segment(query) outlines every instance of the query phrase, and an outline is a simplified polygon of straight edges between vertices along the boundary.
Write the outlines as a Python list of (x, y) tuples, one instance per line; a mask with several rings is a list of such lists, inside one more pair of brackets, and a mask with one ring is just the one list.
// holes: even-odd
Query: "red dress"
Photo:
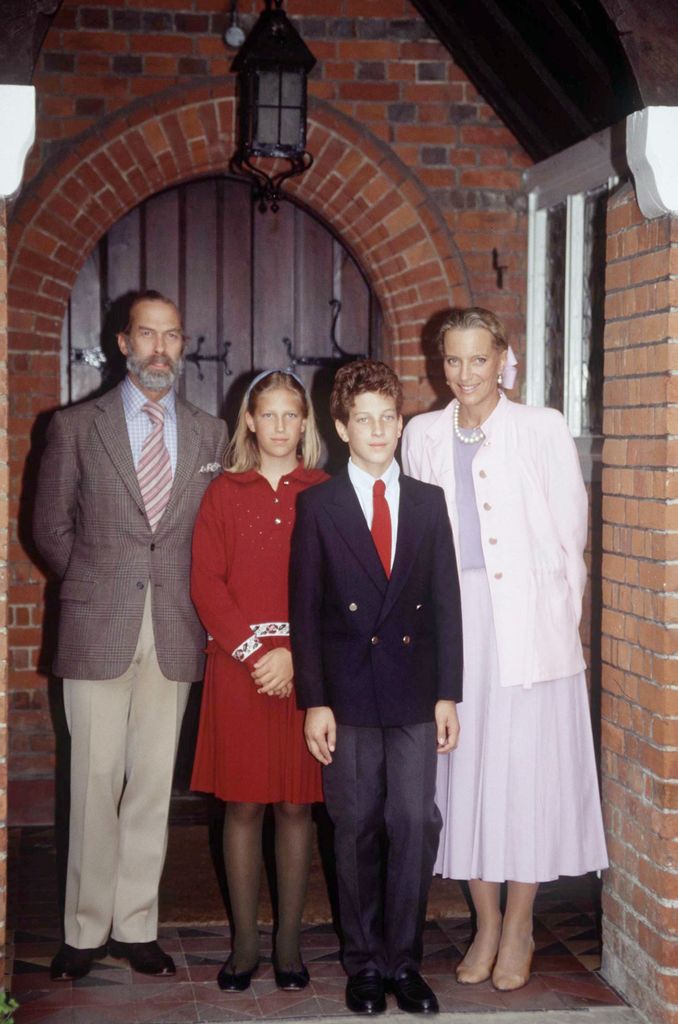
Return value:
[(288, 598), (288, 565), (297, 494), (327, 477), (322, 471), (305, 469), (301, 463), (293, 472), (281, 478), (276, 492), (259, 472), (223, 473), (206, 490), (195, 525), (192, 557), (191, 596), (209, 636), (205, 679), (191, 789), (213, 793), (222, 800), (263, 803), (285, 801), (299, 804), (322, 800), (320, 765), (307, 750), (303, 734), (304, 711), (297, 710), (294, 693), (285, 699), (258, 693), (251, 675), (253, 665), (266, 652), (282, 645), (289, 649)]

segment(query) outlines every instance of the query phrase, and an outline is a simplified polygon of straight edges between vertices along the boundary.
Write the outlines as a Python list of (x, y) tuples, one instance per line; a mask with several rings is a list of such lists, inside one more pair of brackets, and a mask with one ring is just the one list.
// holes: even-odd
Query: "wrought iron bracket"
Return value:
[(198, 380), (202, 382), (205, 378), (202, 369), (202, 364), (212, 362), (222, 362), (225, 376), (232, 376), (233, 371), (228, 364), (228, 354), (232, 344), (229, 340), (222, 343), (222, 354), (215, 354), (205, 355), (201, 354), (202, 347), (206, 340), (206, 335), (201, 335), (197, 337), (196, 346), (196, 350), (185, 355), (184, 360), (195, 365), (198, 373)]
[(332, 356), (295, 355), (292, 338), (284, 337), (282, 343), (286, 349), (289, 361), (288, 368), (293, 370), (297, 366), (332, 367), (337, 367), (353, 361), (369, 358), (365, 353), (350, 353), (343, 349), (336, 338), (336, 329), (341, 310), (341, 301), (334, 298), (328, 301), (332, 311), (332, 319), (330, 333)]
[(230, 170), (238, 176), (247, 180), (252, 184), (252, 201), (258, 204), (259, 212), (264, 213), (270, 207), (273, 213), (278, 212), (280, 201), (284, 196), (282, 185), (287, 179), (302, 174), (310, 168), (313, 162), (313, 156), (306, 151), (298, 155), (287, 157), (276, 157), (277, 160), (286, 159), (290, 165), (287, 169), (272, 175), (268, 174), (260, 167), (253, 163), (247, 151), (237, 150), (230, 162)]

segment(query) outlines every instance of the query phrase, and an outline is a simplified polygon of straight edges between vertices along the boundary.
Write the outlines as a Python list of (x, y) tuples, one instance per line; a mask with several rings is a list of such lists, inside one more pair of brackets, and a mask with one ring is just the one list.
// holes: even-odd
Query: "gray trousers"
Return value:
[(436, 726), (431, 722), (411, 726), (378, 728), (338, 725), (336, 749), (332, 764), (323, 768), (323, 785), (327, 809), (335, 828), (335, 849), (339, 902), (344, 943), (343, 962), (349, 976), (370, 967), (391, 978), (405, 968), (419, 969), (422, 953), (422, 937), (427, 902), (442, 821), (434, 800), (436, 773)]

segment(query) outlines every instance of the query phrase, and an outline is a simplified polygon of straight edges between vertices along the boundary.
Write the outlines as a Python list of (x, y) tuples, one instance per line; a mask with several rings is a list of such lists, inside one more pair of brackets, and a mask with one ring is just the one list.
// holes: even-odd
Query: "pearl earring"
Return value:
[(500, 387), (502, 385), (503, 381), (503, 377), (502, 373), (499, 373), (497, 379), (497, 383)]

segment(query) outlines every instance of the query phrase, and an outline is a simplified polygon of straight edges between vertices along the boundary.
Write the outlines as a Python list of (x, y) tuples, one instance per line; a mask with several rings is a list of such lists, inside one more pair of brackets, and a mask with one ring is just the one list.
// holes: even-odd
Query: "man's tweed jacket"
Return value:
[(177, 398), (177, 465), (168, 504), (155, 532), (151, 531), (143, 505), (131, 451), (119, 385), (100, 398), (56, 412), (51, 422), (39, 477), (34, 518), (34, 536), (38, 549), (61, 580), (61, 614), (54, 672), (59, 676), (77, 679), (111, 679), (125, 673), (135, 653), (149, 581), (151, 586), (154, 640), (160, 668), (168, 679), (191, 682), (202, 677), (205, 636), (189, 596), (191, 542), (194, 520), (204, 491), (219, 469), (226, 440), (226, 424)]

